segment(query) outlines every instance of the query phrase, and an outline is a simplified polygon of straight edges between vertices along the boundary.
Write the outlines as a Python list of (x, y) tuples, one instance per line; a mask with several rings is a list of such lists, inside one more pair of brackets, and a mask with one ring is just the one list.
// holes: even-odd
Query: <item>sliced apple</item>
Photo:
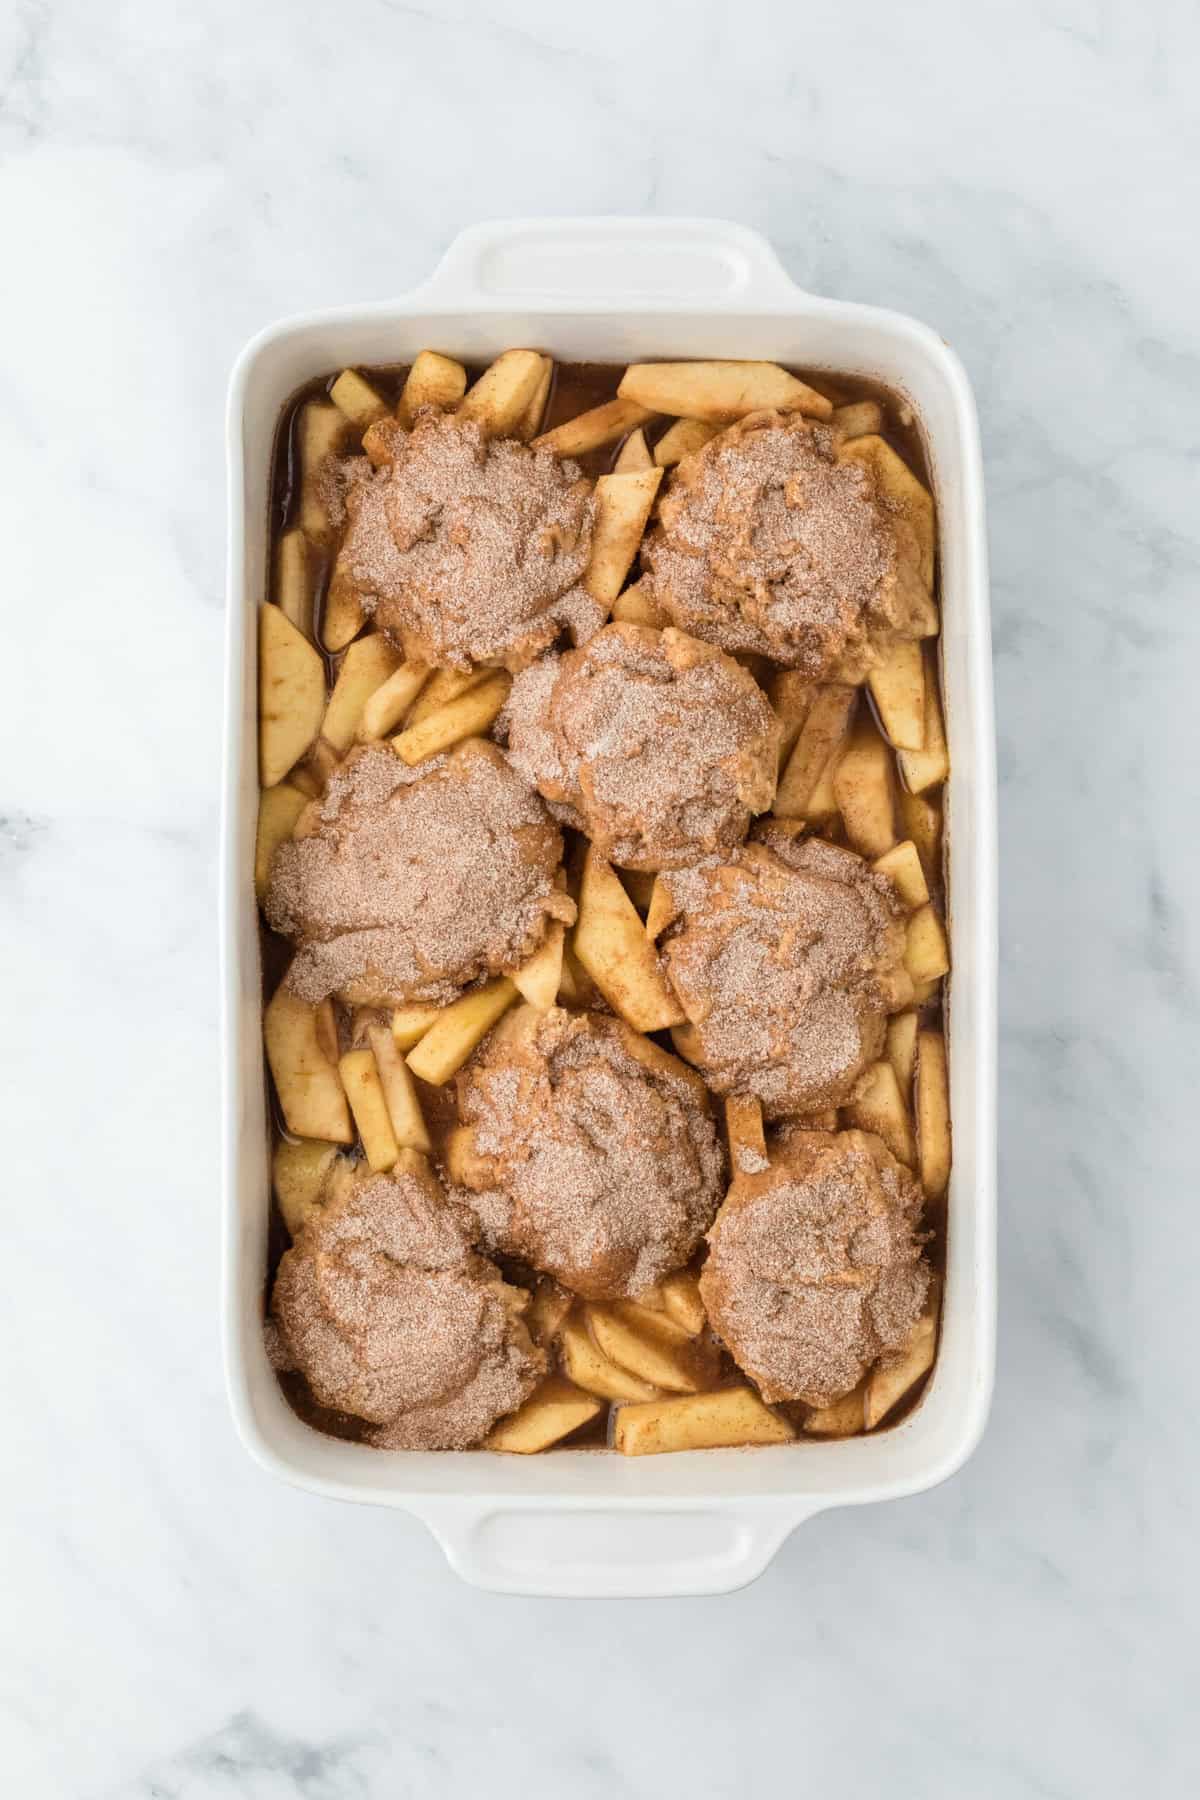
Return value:
[(611, 1309), (629, 1328), (657, 1342), (683, 1348), (694, 1334), (667, 1312), (660, 1284), (648, 1290), (637, 1300), (621, 1299), (611, 1302)]
[(830, 401), (774, 363), (749, 361), (697, 361), (630, 364), (618, 388), (618, 397), (636, 402), (654, 411), (722, 425), (761, 409), (797, 411), (819, 419), (829, 419), (833, 409)]
[(925, 587), (932, 592), (934, 579), (936, 530), (933, 497), (900, 456), (882, 436), (872, 434), (855, 437), (841, 444), (837, 452), (839, 461), (856, 461), (871, 469), (880, 492), (909, 522), (915, 532), (920, 551), (920, 574)]
[(355, 638), (365, 622), (365, 610), (362, 593), (351, 573), (344, 547), (336, 557), (322, 607), (320, 638), (325, 649), (334, 654), (340, 652)]
[(837, 442), (845, 442), (851, 439), (881, 433), (884, 421), (882, 408), (876, 401), (866, 400), (835, 407), (829, 422)]
[(703, 1330), (706, 1323), (706, 1312), (700, 1292), (698, 1276), (690, 1270), (678, 1270), (664, 1278), (659, 1287), (666, 1313), (691, 1336), (696, 1336)]
[(833, 774), (837, 759), (836, 753), (819, 778), (810, 796), (804, 815), (805, 824), (811, 826), (828, 828), (838, 817), (838, 805), (833, 786)]
[[(533, 1284), (529, 1303), (525, 1316), (525, 1323), (535, 1342), (546, 1347), (557, 1339), (574, 1303), (574, 1296), (551, 1277), (538, 1276)], [(458, 1127), (456, 1133), (464, 1128)]]
[[(304, 796), (307, 803), (321, 798), (323, 789), (314, 773), (302, 762), (291, 771), (288, 785), (293, 787)], [(292, 835), (298, 839), (309, 836), (316, 830), (320, 815), (315, 811), (309, 816), (302, 812), (293, 831)]]
[(532, 397), (513, 432), (521, 442), (529, 443), (539, 432), (544, 418), (554, 377), (554, 360), (549, 356), (542, 356), (542, 375)]
[(369, 1048), (349, 1051), (340, 1058), (338, 1068), (367, 1161), (373, 1171), (381, 1172), (391, 1169), (397, 1160), (399, 1148), (392, 1125), (373, 1052)]
[(701, 1386), (686, 1345), (680, 1345), (638, 1328), (623, 1309), (613, 1306), (589, 1305), (586, 1309), (587, 1324), (597, 1345), (606, 1357), (657, 1389), (689, 1393), (699, 1391)]
[(918, 1026), (918, 1013), (911, 1009), (890, 1016), (887, 1024), (886, 1049), (906, 1105), (912, 1102)]
[(656, 876), (651, 892), (646, 914), (645, 928), (647, 937), (651, 943), (655, 942), (677, 915), (677, 908), (670, 885), (661, 876)]
[(281, 534), (276, 544), (274, 570), (274, 601), (291, 623), (308, 638), (312, 636), (314, 585), (313, 554), (304, 532), (297, 526)]
[(853, 1126), (877, 1135), (897, 1159), (911, 1168), (916, 1166), (916, 1145), (908, 1110), (894, 1069), (890, 1061), (879, 1061), (869, 1067), (860, 1078), (844, 1110), (849, 1121)]
[(342, 371), (329, 390), (330, 399), (360, 433), (390, 412), (388, 402), (356, 369), (348, 368)]
[(903, 832), (916, 846), (926, 880), (931, 889), (940, 884), (941, 878), (942, 834), (942, 816), (940, 807), (924, 794), (918, 795), (910, 793), (901, 788), (898, 798), (900, 819)]
[(811, 802), (821, 776), (834, 759), (845, 739), (858, 695), (857, 688), (844, 684), (823, 684), (814, 688), (795, 738), (795, 745), (780, 778), (773, 808), (774, 813), (781, 818), (810, 816)]
[(405, 382), (397, 412), (398, 421), (406, 428), (411, 427), (419, 410), (427, 408), (450, 410), (458, 405), (466, 391), (467, 377), (462, 364), (437, 352), (423, 350), (415, 358)]
[(719, 425), (695, 418), (679, 418), (663, 435), (655, 446), (654, 459), (657, 465), (664, 468), (673, 467), (686, 457), (700, 449), (719, 432)]
[(338, 1154), (336, 1144), (313, 1140), (300, 1139), (296, 1141), (280, 1140), (275, 1146), (272, 1157), (272, 1186), (279, 1209), (290, 1236), (294, 1239), (321, 1205), (323, 1183)]
[(780, 1416), (770, 1410), (749, 1386), (737, 1386), (679, 1399), (665, 1399), (620, 1406), (614, 1429), (614, 1447), (623, 1455), (643, 1455), (759, 1444), (780, 1444), (794, 1441), (795, 1430)]
[(414, 1046), (437, 1019), (442, 1009), (435, 1006), (418, 1004), (397, 1007), (392, 1013), (392, 1030), (394, 1042), (399, 1050), (406, 1052)]
[(951, 1132), (948, 1069), (944, 1035), (938, 1030), (923, 1030), (918, 1034), (914, 1094), (920, 1172), (923, 1186), (929, 1199), (938, 1201), (944, 1194), (948, 1185), (951, 1163)]
[(404, 428), (397, 417), (389, 414), (377, 420), (367, 428), (362, 437), (362, 450), (375, 469), (389, 467), (394, 463), (405, 434)]
[(573, 1315), (561, 1325), (559, 1333), (564, 1370), (568, 1377), (586, 1391), (608, 1401), (637, 1401), (655, 1398), (658, 1389), (612, 1361), (600, 1350), (580, 1317)]
[(543, 434), (534, 440), (534, 448), (551, 448), (558, 456), (574, 458), (615, 442), (643, 426), (653, 415), (652, 409), (618, 398), (591, 409)]
[(359, 742), (377, 742), (392, 731), (409, 710), (428, 678), (429, 666), (421, 662), (403, 661), (366, 699), (356, 733)]
[(591, 846), (585, 860), (579, 894), (579, 914), (571, 945), (580, 964), (615, 1011), (638, 1031), (650, 1032), (683, 1022), (684, 1014), (659, 969), (657, 956), (634, 905), (610, 864)]
[(602, 1409), (602, 1401), (562, 1377), (550, 1376), (518, 1410), (496, 1425), (484, 1442), (484, 1448), (492, 1451), (525, 1454), (537, 1453), (564, 1439), (597, 1416)]
[(838, 759), (832, 775), (833, 792), (843, 819), (846, 835), (852, 847), (865, 857), (876, 858), (891, 848), (896, 841), (893, 761), (890, 750), (873, 726), (864, 724), (853, 735)]
[(865, 1381), (860, 1383), (847, 1394), (821, 1408), (814, 1408), (804, 1421), (803, 1429), (806, 1435), (835, 1438), (844, 1438), (864, 1431), (866, 1386)]
[(906, 1347), (897, 1355), (881, 1359), (870, 1371), (866, 1381), (864, 1419), (866, 1429), (871, 1430), (881, 1423), (932, 1367), (935, 1359), (938, 1317), (938, 1291), (936, 1283), (931, 1283), (929, 1299)]
[(924, 654), (920, 641), (898, 637), (888, 648), (883, 660), (869, 671), (867, 679), (885, 732), (893, 747), (903, 752), (922, 752), (925, 742), (926, 693)]
[(669, 618), (654, 601), (644, 577), (621, 590), (611, 608), (611, 618), (616, 622), (627, 622), (658, 629), (669, 623)]
[(932, 905), (927, 904), (912, 915), (908, 921), (904, 963), (915, 985), (937, 979), (948, 973), (950, 967), (948, 943), (944, 927)]
[(901, 750), (898, 759), (906, 788), (913, 794), (922, 793), (944, 781), (949, 773), (950, 765), (941, 705), (939, 697), (936, 665), (931, 657), (926, 665), (924, 699), (924, 747), (918, 750)]
[[(329, 781), (339, 765), (339, 755), (326, 741), (319, 737), (303, 760), (290, 774), (289, 782), (313, 798), (319, 799), (325, 792)], [(316, 824), (315, 815), (309, 818), (302, 814), (293, 833), (296, 838), (309, 835)]]
[(354, 1141), (350, 1113), (336, 1064), (337, 1038), (332, 1006), (328, 1000), (316, 1006), (306, 1004), (281, 985), (265, 1010), (263, 1028), (267, 1057), (288, 1131), (296, 1136), (346, 1144)]
[(397, 670), (402, 660), (399, 653), (382, 633), (371, 633), (351, 643), (344, 655), (327, 706), (321, 729), (321, 737), (343, 755), (354, 741), (368, 700)]
[(911, 908), (918, 908), (929, 901), (929, 889), (915, 843), (907, 838), (873, 861), (872, 868), (889, 877), (903, 903)]
[(542, 1012), (555, 1005), (562, 978), (564, 939), (564, 927), (561, 921), (553, 920), (549, 924), (543, 942), (524, 965), (512, 973), (512, 980), (522, 998)]
[(465, 670), (439, 669), (434, 671), (420, 691), (405, 720), (406, 727), (418, 725), (446, 705), (493, 675), (495, 670), (482, 666)]
[(255, 892), (260, 902), (264, 899), (269, 881), (271, 864), (278, 846), (290, 838), (301, 813), (309, 802), (307, 796), (288, 783), (261, 791), (256, 836), (254, 872)]
[(724, 1113), (731, 1168), (735, 1181), (744, 1176), (763, 1172), (768, 1166), (761, 1102), (751, 1096), (730, 1095), (724, 1101)]
[(429, 1154), (433, 1147), (425, 1121), (413, 1076), (395, 1042), (391, 1027), (376, 1023), (368, 1027), (366, 1032), (395, 1141), (400, 1150), (409, 1149)]
[(261, 786), (271, 788), (282, 780), (309, 748), (319, 733), (325, 698), (324, 669), (319, 654), (277, 606), (265, 602), (259, 612), (259, 753)]
[(328, 458), (344, 454), (349, 446), (351, 429), (345, 415), (331, 401), (312, 399), (302, 406), (296, 419), (294, 440), (300, 480), (299, 526), (314, 544), (327, 544), (332, 537), (334, 529), (329, 511), (324, 478)]
[(466, 994), (445, 1008), (408, 1054), (407, 1061), (412, 1073), (431, 1085), (442, 1086), (465, 1063), (470, 1054), (516, 997), (517, 990), (513, 981), (502, 977)]
[(594, 1005), (598, 996), (598, 990), (579, 962), (569, 940), (564, 943), (563, 967), (558, 999), (560, 1005), (584, 1009)]
[(512, 677), (504, 671), (494, 671), (483, 681), (425, 718), (419, 724), (410, 726), (391, 740), (393, 749), (410, 766), (420, 763), (469, 737), (481, 735), (488, 730), (504, 706), (512, 684)]
[(589, 563), (582, 582), (586, 590), (603, 608), (610, 609), (620, 592), (639, 547), (662, 477), (662, 470), (656, 467), (636, 472), (600, 476), (595, 489), (596, 510)]
[(629, 473), (653, 468), (655, 464), (647, 445), (644, 431), (640, 428), (630, 434), (622, 448), (613, 466), (613, 473)]
[(534, 397), (543, 378), (543, 358), (535, 351), (514, 349), (503, 352), (466, 393), (457, 410), (457, 416), (461, 421), (477, 423), (486, 437), (501, 437), (513, 434)]
[(797, 670), (777, 670), (770, 678), (767, 687), (768, 698), (780, 722), (781, 730), (778, 768), (781, 774), (787, 765), (812, 706), (815, 695), (819, 691), (813, 682)]

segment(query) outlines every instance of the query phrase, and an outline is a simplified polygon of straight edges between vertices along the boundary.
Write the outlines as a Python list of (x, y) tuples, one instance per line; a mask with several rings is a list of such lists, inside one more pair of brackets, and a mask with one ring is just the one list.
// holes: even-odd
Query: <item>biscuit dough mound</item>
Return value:
[(688, 1260), (717, 1211), (723, 1184), (723, 1155), (703, 1085), (696, 1075), (666, 1051), (609, 1015), (523, 1008), (507, 1020), (457, 1080), (461, 1127), (450, 1149), (451, 1175), (469, 1189), (489, 1244), (554, 1277), (593, 1301), (640, 1294)]
[(370, 1440), (387, 1449), (462, 1449), (478, 1443), (498, 1418), (520, 1406), (545, 1371), (545, 1360), (522, 1323), (523, 1293), (505, 1283), (494, 1265), (471, 1249), (470, 1217), (450, 1201), (422, 1158), (409, 1151), (391, 1174), (370, 1174), (364, 1165), (318, 1207), (280, 1263), (271, 1308), (284, 1349), (320, 1404), (358, 1416), (375, 1427)]
[(923, 1195), (914, 1177), (873, 1134), (796, 1131), (766, 1171), (735, 1182), (709, 1235), (709, 1254), (699, 1281), (709, 1321), (732, 1355), (769, 1402), (798, 1401), (822, 1407), (852, 1390), (877, 1357), (903, 1348), (924, 1306), (931, 1277), (917, 1230)]
[(885, 505), (872, 471), (856, 461), (839, 461), (830, 431), (800, 415), (762, 412), (749, 415), (677, 465), (660, 505), (659, 522), (643, 546), (654, 599), (679, 627), (728, 651), (759, 653), (817, 679), (860, 679), (881, 647), (896, 636), (921, 636), (931, 604), (919, 571), (919, 548), (913, 528)]
[(679, 866), (741, 843), (753, 815), (769, 809), (775, 792), (780, 727), (776, 715), (752, 676), (729, 656), (671, 627), (661, 632), (631, 623), (612, 623), (563, 658), (547, 658), (517, 677), (505, 714), (513, 763), (609, 860), (628, 868), (652, 870)]
[(882, 1052), (887, 1015), (911, 1001), (913, 987), (903, 965), (905, 915), (891, 882), (853, 853), (817, 839), (794, 840), (772, 832), (770, 844), (753, 840), (729, 857), (661, 876), (676, 912), (659, 942), (666, 974), (688, 1021), (672, 1033), (676, 1047), (716, 1093), (755, 1095), (768, 1119), (813, 1112), (845, 1099), (864, 1070)]
[(389, 747), (365, 746), (351, 753), (332, 778), (323, 802), (315, 802), (311, 834), (281, 845), (273, 860), (265, 906), (268, 922), (298, 946), (286, 982), (301, 999), (315, 1003), (333, 992), (354, 1003), (448, 1002), (475, 979), (516, 968), (538, 947), (550, 917), (572, 919), (574, 905), (554, 883), (562, 855), (562, 836), (542, 801), (491, 742), (471, 738), (449, 752), (410, 769)]
[(349, 523), (341, 558), (380, 628), (413, 660), (458, 668), (484, 663), (518, 669), (528, 663), (568, 625), (581, 637), (602, 623), (602, 612), (579, 585), (589, 559), (593, 513), (591, 485), (574, 463), (509, 439), (488, 440), (477, 425), (432, 411), (421, 414), (411, 431), (393, 433), (394, 460), (377, 471), (358, 463), (345, 500)]

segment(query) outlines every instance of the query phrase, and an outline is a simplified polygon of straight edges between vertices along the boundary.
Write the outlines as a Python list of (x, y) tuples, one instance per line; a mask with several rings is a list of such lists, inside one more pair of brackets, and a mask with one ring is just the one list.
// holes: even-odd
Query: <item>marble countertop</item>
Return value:
[[(0, 1266), (6, 1373), (0, 1731), (6, 1790), (27, 1800), (356, 1800), (360, 1796), (942, 1795), (982, 1800), (1185, 1795), (1200, 1779), (1194, 1703), (1197, 1448), (1191, 1282), (1200, 1244), (1190, 1113), (1197, 1075), (1197, 391), (1197, 16), (1181, 4), (1059, 0), (915, 7), (516, 0), (318, 5), (17, 0), (0, 17), (0, 231), (9, 256), (0, 295), (0, 469), (7, 521), (0, 906), (9, 1234)], [(224, 541), (222, 407), (230, 360), (251, 331), (286, 310), (391, 294), (418, 281), (459, 226), (485, 216), (604, 211), (725, 215), (767, 231), (794, 277), (820, 292), (895, 305), (937, 324), (964, 357), (979, 394), (989, 471), (1003, 819), (1002, 1304), (998, 1394), (986, 1442), (957, 1479), (920, 1499), (820, 1517), (798, 1532), (757, 1586), (724, 1600), (622, 1604), (505, 1600), (461, 1586), (421, 1527), (400, 1515), (338, 1507), (273, 1484), (240, 1450), (227, 1415), (218, 1348), (215, 853)]]

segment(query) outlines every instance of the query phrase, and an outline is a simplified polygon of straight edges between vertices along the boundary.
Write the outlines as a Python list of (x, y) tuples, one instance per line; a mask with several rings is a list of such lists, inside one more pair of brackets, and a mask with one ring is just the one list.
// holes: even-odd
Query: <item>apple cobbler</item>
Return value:
[(286, 411), (275, 455), (272, 590), (259, 622), (260, 807), (255, 867), (268, 995), (263, 1021), (274, 1125), (267, 1345), (291, 1405), (317, 1429), (383, 1448), (530, 1451), (607, 1444), (624, 1454), (850, 1437), (892, 1425), (916, 1404), (935, 1360), (951, 1147), (942, 989), (948, 970), (940, 801), (949, 768), (937, 673), (936, 520), (912, 417), (891, 395), (763, 362), (558, 366), (539, 350), (511, 349), (481, 372), (431, 350), (403, 369), (346, 370), (301, 392)]

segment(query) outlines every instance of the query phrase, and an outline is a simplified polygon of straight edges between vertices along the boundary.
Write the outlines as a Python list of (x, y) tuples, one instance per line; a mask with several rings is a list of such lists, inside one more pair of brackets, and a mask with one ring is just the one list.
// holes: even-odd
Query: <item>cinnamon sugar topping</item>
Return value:
[(273, 1317), (283, 1346), (320, 1404), (354, 1414), (377, 1427), (372, 1440), (388, 1448), (466, 1448), (480, 1440), (497, 1418), (519, 1406), (546, 1366), (520, 1319), (522, 1295), (504, 1284), (496, 1268), (471, 1250), (466, 1218), (445, 1196), (421, 1159), (413, 1157), (409, 1167), (373, 1177), (364, 1168), (318, 1209), (280, 1265), (273, 1295)]
[(732, 658), (673, 629), (659, 632), (627, 622), (607, 625), (586, 646), (563, 657), (549, 676), (541, 663), (516, 679), (506, 715), (512, 759), (548, 799), (563, 805), (609, 859), (625, 867), (651, 869), (678, 866), (742, 841), (753, 814), (767, 810), (774, 796), (779, 737), (778, 721), (754, 679)]
[(812, 1111), (844, 1099), (865, 1067), (879, 1056), (905, 943), (901, 909), (888, 878), (874, 874), (857, 855), (817, 840), (780, 841), (774, 849), (753, 841), (722, 863), (715, 860), (662, 876), (678, 914), (663, 942), (666, 971), (689, 1021), (674, 1034), (677, 1046), (717, 1092), (756, 1095), (768, 1117)]
[(596, 1013), (572, 1016), (556, 1009), (540, 1016), (528, 1009), (459, 1078), (459, 1106), (467, 1131), (454, 1172), (477, 1192), (470, 1197), (492, 1242), (593, 1300), (639, 1294), (689, 1258), (716, 1209), (721, 1192), (722, 1154), (702, 1083), (682, 1063), (617, 1020)]
[(350, 466), (344, 563), (380, 628), (413, 659), (459, 668), (486, 662), (520, 669), (568, 626), (581, 639), (602, 622), (602, 613), (579, 586), (589, 555), (593, 510), (590, 485), (573, 463), (508, 439), (488, 441), (476, 425), (427, 411), (408, 434), (398, 430), (392, 436), (393, 461), (375, 472), (363, 460)]
[(799, 416), (766, 412), (749, 415), (679, 464), (660, 508), (661, 523), (648, 537), (643, 554), (651, 569), (653, 598), (682, 628), (727, 650), (761, 653), (820, 680), (849, 654), (863, 654), (868, 633), (894, 626), (900, 609), (899, 545), (902, 537), (906, 560), (916, 559), (916, 543), (897, 531), (896, 521), (878, 495), (872, 475), (859, 463), (837, 461), (830, 431)]
[(287, 984), (302, 999), (315, 1003), (333, 991), (353, 999), (449, 1001), (464, 986), (481, 976), (513, 969), (537, 948), (550, 916), (571, 918), (574, 906), (554, 884), (562, 849), (560, 834), (541, 802), (491, 743), (469, 739), (450, 753), (409, 769), (388, 747), (366, 746), (352, 753), (331, 780), (315, 834), (280, 846), (273, 863), (265, 910), (272, 926), (298, 942)]
[(798, 1400), (821, 1407), (850, 1391), (876, 1357), (904, 1346), (924, 1305), (930, 1279), (917, 1230), (923, 1200), (918, 1183), (877, 1138), (861, 1132), (832, 1133), (792, 1132), (768, 1171), (734, 1186), (709, 1236), (710, 1252), (700, 1282), (713, 1328), (768, 1401)]

